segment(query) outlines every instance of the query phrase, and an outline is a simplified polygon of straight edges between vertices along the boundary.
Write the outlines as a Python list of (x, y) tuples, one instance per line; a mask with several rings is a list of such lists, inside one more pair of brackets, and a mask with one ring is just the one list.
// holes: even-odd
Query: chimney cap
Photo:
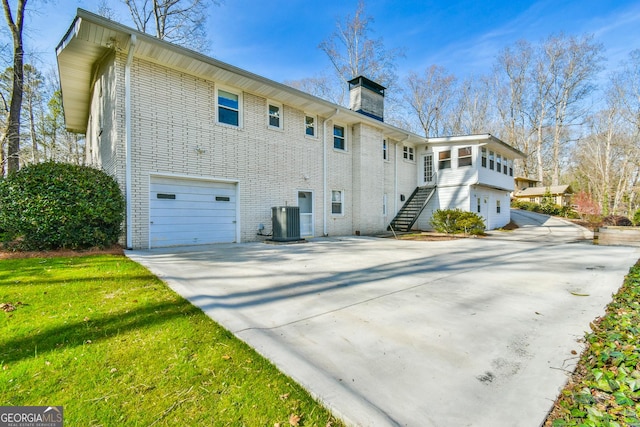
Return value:
[(385, 87), (363, 76), (359, 76), (348, 81), (350, 90), (356, 87), (361, 86), (366, 88), (383, 96), (384, 96)]

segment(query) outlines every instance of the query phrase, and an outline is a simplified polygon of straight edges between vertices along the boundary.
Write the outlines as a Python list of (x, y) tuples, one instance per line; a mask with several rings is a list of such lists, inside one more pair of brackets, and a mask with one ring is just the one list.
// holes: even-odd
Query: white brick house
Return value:
[(424, 185), (424, 154), (437, 154), (452, 146), (449, 171), (438, 171), (437, 189), (416, 224), (428, 229), (427, 213), (436, 208), (457, 207), (475, 210), (474, 198), (503, 204), (498, 216), (481, 210), (490, 229), (509, 222), (508, 195), (505, 202), (501, 195), (513, 191), (512, 162), (509, 182), (503, 179), (503, 172), (481, 167), (483, 146), (509, 164), (522, 153), (489, 135), (430, 139), (382, 122), (384, 88), (363, 78), (352, 80), (352, 109), (347, 109), (268, 79), (158, 39), (80, 9), (76, 18), (57, 48), (57, 54), (67, 129), (86, 134), (87, 162), (102, 168), (118, 180), (127, 200), (125, 245), (129, 248), (259, 240), (271, 231), (271, 206), (300, 206), (301, 236), (372, 234), (384, 231), (415, 189)]

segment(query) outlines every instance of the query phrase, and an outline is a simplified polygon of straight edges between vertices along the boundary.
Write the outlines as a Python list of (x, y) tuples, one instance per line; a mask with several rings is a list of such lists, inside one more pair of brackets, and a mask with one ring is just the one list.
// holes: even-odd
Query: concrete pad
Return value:
[(580, 341), (593, 318), (601, 315), (629, 269), (640, 256), (639, 248), (592, 246), (572, 224), (526, 213), (520, 220), (523, 228), (512, 232), (494, 232), (487, 238), (434, 242), (401, 241), (361, 237), (318, 239), (304, 245), (276, 246), (257, 243), (128, 252), (128, 256), (146, 266), (198, 307), (268, 358), (307, 389), (349, 425), (370, 426), (540, 426), (577, 361), (582, 345)]

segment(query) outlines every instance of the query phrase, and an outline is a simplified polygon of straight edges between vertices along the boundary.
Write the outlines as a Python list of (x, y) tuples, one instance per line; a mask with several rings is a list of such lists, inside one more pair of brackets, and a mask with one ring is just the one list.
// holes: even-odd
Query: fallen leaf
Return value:
[(576, 355), (578, 353), (574, 350), (572, 350), (571, 353), (572, 355)]
[(226, 360), (230, 360), (232, 357), (229, 355), (224, 355), (223, 354), (222, 359)]
[(291, 393), (286, 393), (284, 394), (283, 394), (279, 396), (280, 400), (284, 400), (288, 399), (288, 398), (290, 394)]
[(289, 424), (294, 427), (300, 426), (299, 425), (299, 423), (301, 419), (301, 417), (295, 414), (291, 414), (289, 418)]
[(16, 309), (14, 305), (10, 303), (0, 303), (0, 309), (6, 312), (11, 312), (15, 310)]
[(274, 423), (274, 427), (281, 427), (281, 424), (277, 422), (278, 423)]
[(90, 320), (89, 317), (84, 317), (83, 321), (86, 322), (88, 322)]
[(112, 368), (110, 371), (110, 373), (114, 373), (117, 372), (117, 368)]
[(45, 361), (45, 365), (49, 366), (51, 363), (49, 361)]

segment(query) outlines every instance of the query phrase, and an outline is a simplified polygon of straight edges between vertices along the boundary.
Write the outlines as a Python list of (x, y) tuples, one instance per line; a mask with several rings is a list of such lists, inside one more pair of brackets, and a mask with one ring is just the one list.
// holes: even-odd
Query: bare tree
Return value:
[(445, 68), (433, 64), (422, 74), (411, 72), (405, 80), (406, 86), (404, 98), (420, 123), (426, 137), (442, 136), (447, 128), (445, 121), (449, 116), (449, 110), (451, 109), (456, 88), (456, 79), (453, 74), (449, 74)]
[(495, 134), (498, 129), (494, 119), (495, 113), (495, 98), (492, 94), (490, 77), (485, 76), (472, 76), (465, 79), (456, 92), (456, 96), (454, 96), (454, 105), (450, 110), (450, 114), (446, 121), (447, 125), (445, 128), (447, 133), (454, 134), (473, 134), (490, 132)]
[(23, 33), (24, 23), (24, 17), (27, 0), (18, 0), (15, 16), (11, 9), (8, 0), (2, 0), (5, 18), (13, 39), (13, 78), (9, 112), (7, 120), (6, 131), (3, 138), (6, 142), (7, 150), (7, 172), (10, 173), (18, 171), (20, 167), (20, 161), (19, 157), (20, 147), (20, 126), (23, 91), (24, 59)]
[(138, 30), (152, 34), (160, 39), (166, 40), (190, 48), (203, 52), (208, 50), (205, 25), (209, 6), (221, 4), (216, 0), (121, 0), (128, 8), (134, 23)]
[(571, 138), (571, 132), (570, 127), (580, 123), (585, 118), (587, 111), (582, 102), (596, 89), (593, 80), (601, 69), (603, 45), (593, 41), (593, 36), (584, 36), (580, 38), (560, 36), (550, 38), (545, 46), (545, 50), (553, 60), (552, 74), (553, 82), (549, 96), (554, 111), (553, 124), (553, 157), (552, 184), (557, 185), (559, 181), (563, 149)]
[(531, 84), (531, 76), (530, 71), (532, 63), (533, 49), (530, 43), (526, 41), (518, 41), (512, 46), (506, 48), (498, 55), (496, 65), (494, 69), (494, 82), (496, 106), (503, 128), (504, 138), (527, 155), (522, 161), (521, 174), (526, 177), (531, 176), (535, 168), (534, 150), (532, 146), (532, 137), (530, 108)]

